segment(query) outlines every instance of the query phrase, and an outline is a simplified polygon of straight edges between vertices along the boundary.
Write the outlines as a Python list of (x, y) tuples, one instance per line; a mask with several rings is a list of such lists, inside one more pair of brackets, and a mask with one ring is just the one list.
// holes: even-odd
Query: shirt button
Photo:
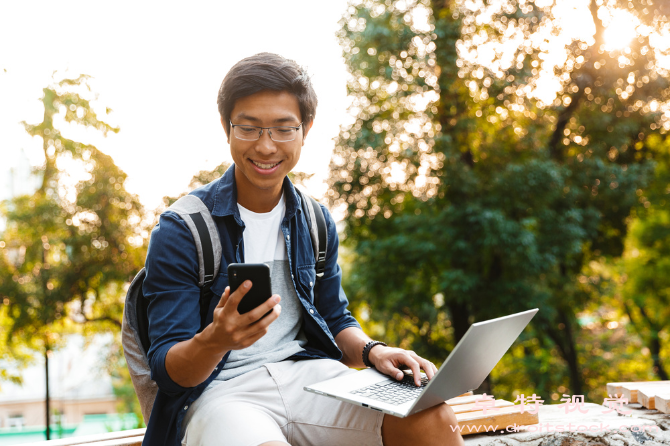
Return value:
[(290, 235), (287, 235), (286, 238), (287, 241), (290, 241)]
[(184, 405), (184, 410), (187, 410), (188, 409), (188, 405), (186, 405), (185, 407)]
[(312, 314), (314, 314), (314, 310), (312, 309), (311, 309), (308, 311)]
[(309, 286), (312, 287), (313, 286), (313, 282), (311, 281), (310, 280)]

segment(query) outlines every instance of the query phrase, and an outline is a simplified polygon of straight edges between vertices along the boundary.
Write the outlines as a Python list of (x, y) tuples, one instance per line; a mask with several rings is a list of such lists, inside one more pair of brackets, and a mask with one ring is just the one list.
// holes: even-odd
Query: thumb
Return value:
[(403, 379), (404, 375), (404, 373), (400, 370), (394, 367), (392, 369), (392, 375), (390, 376), (394, 376), (396, 380), (400, 381), (401, 380)]
[(396, 367), (391, 363), (386, 366), (386, 371), (383, 372), (386, 374), (394, 378), (399, 381), (403, 379), (404, 375), (404, 374), (401, 370)]
[(230, 288), (231, 287), (227, 286), (224, 291), (224, 292), (221, 297), (219, 303), (217, 304), (217, 308), (223, 308), (228, 300), (230, 295)]
[(401, 370), (394, 366), (393, 362), (387, 361), (379, 361), (382, 363), (374, 366), (378, 371), (387, 375), (399, 381), (403, 379), (404, 374)]

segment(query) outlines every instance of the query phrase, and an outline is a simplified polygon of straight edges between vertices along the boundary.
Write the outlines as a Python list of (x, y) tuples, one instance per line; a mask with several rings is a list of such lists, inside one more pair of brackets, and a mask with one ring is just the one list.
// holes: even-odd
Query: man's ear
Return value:
[(230, 145), (230, 138), (229, 129), (225, 122), (224, 121), (223, 116), (221, 116), (221, 123), (222, 125), (227, 138), (227, 141)]
[(303, 123), (304, 132), (303, 134), (302, 145), (304, 145), (306, 137), (312, 126), (314, 121), (312, 121), (308, 123)]

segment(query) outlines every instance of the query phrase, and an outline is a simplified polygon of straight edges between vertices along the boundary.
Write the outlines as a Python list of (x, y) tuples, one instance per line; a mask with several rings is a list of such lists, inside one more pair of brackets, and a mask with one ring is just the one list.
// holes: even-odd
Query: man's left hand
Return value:
[(415, 384), (420, 387), (421, 381), (421, 376), (420, 369), (423, 369), (430, 381), (438, 369), (429, 361), (417, 355), (414, 351), (410, 351), (398, 348), (389, 347), (381, 345), (376, 345), (369, 351), (369, 360), (374, 365), (377, 370), (398, 380), (400, 380), (404, 377), (404, 373), (400, 369), (401, 365), (411, 369), (413, 373)]

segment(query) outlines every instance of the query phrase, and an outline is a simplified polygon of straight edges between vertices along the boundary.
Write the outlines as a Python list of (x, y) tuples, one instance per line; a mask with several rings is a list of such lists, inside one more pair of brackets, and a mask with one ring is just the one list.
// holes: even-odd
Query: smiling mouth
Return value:
[(280, 164), (281, 162), (282, 161), (275, 163), (267, 164), (254, 161), (255, 160), (250, 160), (253, 164), (261, 169), (271, 169)]

